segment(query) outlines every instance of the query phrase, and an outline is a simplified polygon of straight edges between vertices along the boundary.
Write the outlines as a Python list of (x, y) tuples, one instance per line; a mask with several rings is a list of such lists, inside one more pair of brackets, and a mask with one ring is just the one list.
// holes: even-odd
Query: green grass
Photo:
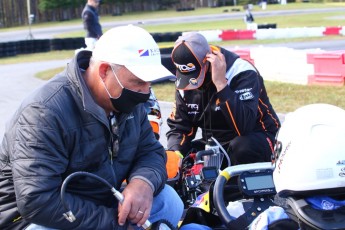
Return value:
[[(285, 113), (293, 111), (299, 107), (307, 104), (316, 103), (326, 103), (335, 105), (345, 109), (345, 102), (344, 98), (345, 92), (345, 87), (337, 86), (304, 85), (300, 85), (288, 83), (284, 83), (273, 81), (265, 81), (265, 85), (271, 102), (278, 113)], [(165, 83), (154, 84), (152, 85), (157, 99), (161, 101), (174, 102), (175, 90), (175, 86), (173, 82), (163, 82)], [(52, 69), (38, 73), (36, 76), (43, 80), (47, 80), (59, 73), (65, 68), (63, 67)]]
[[(305, 27), (337, 26), (344, 25), (345, 17), (344, 13), (341, 11), (337, 12), (327, 13), (318, 13), (302, 15), (286, 15), (282, 17), (273, 16), (267, 17), (258, 17), (254, 19), (257, 24), (273, 23), (277, 24), (277, 28)], [(149, 25), (145, 24), (139, 25), (152, 33), (167, 32), (183, 32), (187, 31), (210, 30), (215, 30), (217, 29), (222, 30), (241, 29), (245, 29), (246, 26), (242, 19), (234, 19), (230, 20), (225, 20), (202, 22), (187, 22), (171, 24), (157, 25)], [(67, 33), (62, 33), (56, 36), (60, 38), (71, 37), (83, 37), (85, 33), (83, 30), (76, 31)], [(255, 11), (254, 13), (253, 13), (255, 18)]]
[(48, 80), (57, 74), (61, 72), (66, 68), (64, 67), (59, 67), (57, 68), (51, 69), (37, 73), (35, 76), (36, 77), (42, 80)]
[[(265, 81), (266, 89), (271, 102), (277, 112), (282, 113), (286, 113), (291, 112), (295, 110), (301, 106), (314, 103), (326, 103), (335, 105), (345, 109), (345, 102), (344, 98), (345, 92), (345, 87), (326, 86), (314, 85), (300, 85), (288, 83), (284, 83), (273, 81)], [(156, 96), (158, 100), (172, 102), (174, 101), (175, 89), (174, 83), (159, 83), (152, 86)]]
[(53, 51), (41, 53), (26, 54), (18, 55), (11, 57), (4, 58), (0, 58), (0, 64), (13, 64), (27, 62), (36, 62), (54, 60), (58, 60), (69, 59), (73, 56), (75, 51), (73, 50), (65, 50), (61, 51)]

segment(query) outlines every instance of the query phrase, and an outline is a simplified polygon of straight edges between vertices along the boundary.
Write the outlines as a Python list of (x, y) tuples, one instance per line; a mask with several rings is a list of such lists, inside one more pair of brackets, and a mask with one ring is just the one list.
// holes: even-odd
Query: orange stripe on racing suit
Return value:
[(238, 135), (239, 136), (241, 136), (241, 134), (238, 129), (237, 125), (233, 116), (229, 105), (227, 101), (226, 100), (226, 105), (230, 116), (235, 128)]
[(268, 131), (267, 130), (263, 121), (262, 122), (263, 115), (262, 111), (260, 107), (261, 106), (258, 106), (258, 110), (260, 114), (260, 120), (259, 120), (264, 131)]
[(271, 117), (275, 124), (277, 128), (279, 127), (279, 123), (272, 114), (268, 108), (268, 107), (259, 97), (259, 101), (265, 108), (266, 106), (267, 112), (267, 114)]
[[(186, 135), (184, 134), (183, 133), (183, 137), (180, 143), (181, 147), (182, 146), (186, 138)], [(194, 131), (194, 127), (192, 127), (191, 132), (187, 134), (187, 136), (189, 136), (193, 135)]]

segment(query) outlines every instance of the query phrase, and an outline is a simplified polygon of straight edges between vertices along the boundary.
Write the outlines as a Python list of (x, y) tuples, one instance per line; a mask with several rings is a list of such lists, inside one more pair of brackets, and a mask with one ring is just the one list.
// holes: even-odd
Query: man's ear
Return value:
[(109, 70), (111, 71), (111, 68), (109, 64), (104, 62), (101, 62), (99, 65), (98, 69), (99, 75), (104, 82), (106, 78)]

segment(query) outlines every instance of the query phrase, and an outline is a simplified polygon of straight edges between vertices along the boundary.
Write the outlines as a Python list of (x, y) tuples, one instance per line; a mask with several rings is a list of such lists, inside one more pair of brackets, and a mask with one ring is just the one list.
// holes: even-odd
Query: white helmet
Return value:
[(150, 123), (154, 133), (157, 140), (159, 140), (160, 136), (160, 133), (162, 122), (161, 112), (160, 107), (157, 98), (155, 97), (153, 89), (151, 87), (150, 92), (150, 96), (148, 101), (144, 103), (144, 105), (146, 109), (148, 115), (148, 119)]
[(315, 194), (336, 194), (345, 191), (345, 110), (335, 106), (326, 104), (313, 104), (304, 106), (287, 115), (277, 136), (276, 150), (275, 169), (273, 175), (275, 185), (277, 193), (282, 197), (293, 195), (306, 195), (311, 196)]

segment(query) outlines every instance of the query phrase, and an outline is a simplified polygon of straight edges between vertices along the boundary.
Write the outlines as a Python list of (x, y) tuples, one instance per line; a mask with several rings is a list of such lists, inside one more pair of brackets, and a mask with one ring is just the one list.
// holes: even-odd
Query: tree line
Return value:
[[(80, 18), (82, 10), (88, 0), (6, 0), (0, 0), (0, 28), (28, 25), (30, 23), (34, 23), (56, 21), (63, 21)], [(101, 0), (101, 5), (99, 11), (99, 15), (119, 15), (130, 12), (154, 11), (159, 10), (164, 10), (174, 8), (186, 8), (207, 7), (211, 7), (223, 5), (228, 5), (232, 4), (233, 0), (229, 1), (230, 0)], [(29, 13), (34, 16), (32, 21), (30, 21)], [(30, 11), (28, 11), (28, 6), (30, 6)]]

